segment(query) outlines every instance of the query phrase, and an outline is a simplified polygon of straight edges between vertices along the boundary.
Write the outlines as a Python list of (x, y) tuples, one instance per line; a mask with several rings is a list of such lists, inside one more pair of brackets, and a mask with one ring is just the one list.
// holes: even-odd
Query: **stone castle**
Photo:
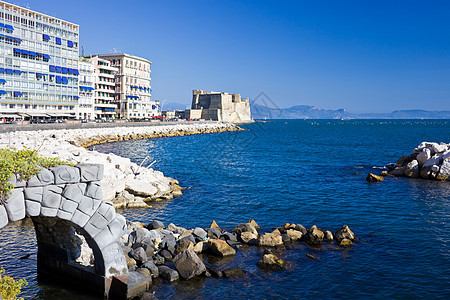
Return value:
[(245, 123), (252, 122), (249, 99), (248, 98), (242, 99), (241, 98), (240, 94), (235, 94), (198, 90), (193, 90), (193, 97), (191, 109), (186, 111), (186, 119), (200, 119), (220, 121), (224, 121), (234, 123)]

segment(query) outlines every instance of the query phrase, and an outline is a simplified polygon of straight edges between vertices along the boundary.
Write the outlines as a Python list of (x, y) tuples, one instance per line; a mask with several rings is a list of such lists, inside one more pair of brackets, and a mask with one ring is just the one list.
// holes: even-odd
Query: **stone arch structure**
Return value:
[[(38, 274), (63, 276), (64, 280), (86, 288), (98, 295), (117, 297), (126, 297), (126, 287), (121, 286), (117, 289), (121, 291), (119, 296), (115, 291), (114, 282), (126, 283), (128, 271), (125, 257), (118, 241), (122, 235), (126, 233), (126, 220), (122, 215), (117, 214), (111, 202), (102, 200), (102, 191), (99, 183), (103, 176), (103, 165), (91, 164), (81, 164), (74, 167), (62, 165), (49, 169), (42, 169), (40, 173), (26, 182), (20, 181), (15, 177), (10, 180), (15, 186), (8, 199), (0, 203), (0, 228), (6, 226), (9, 222), (21, 220), (27, 216), (31, 217), (35, 226), (38, 248)], [(78, 252), (83, 243), (89, 245), (94, 258), (93, 266), (84, 266), (76, 262), (73, 255)]]

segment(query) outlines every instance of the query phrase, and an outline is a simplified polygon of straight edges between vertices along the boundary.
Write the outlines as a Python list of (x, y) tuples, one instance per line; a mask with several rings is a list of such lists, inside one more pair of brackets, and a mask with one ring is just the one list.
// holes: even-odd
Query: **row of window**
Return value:
[(58, 37), (52, 37), (46, 34), (43, 34), (42, 36), (42, 40), (45, 42), (49, 42), (51, 41), (58, 45), (67, 45), (67, 47), (72, 48), (77, 48), (79, 43), (69, 40), (62, 39)]
[(75, 26), (70, 26), (66, 24), (61, 24), (60, 20), (59, 20), (36, 14), (35, 17), (37, 20), (55, 24), (63, 27), (71, 30), (69, 30), (67, 30), (48, 25), (39, 22), (35, 22), (34, 20), (17, 16), (4, 11), (0, 11), (0, 19), (2, 19), (19, 24), (26, 27), (32, 28), (36, 27), (37, 29), (63, 36), (76, 37), (79, 35), (71, 31), (79, 28)]
[(44, 110), (42, 109), (51, 110), (49, 109), (58, 110), (73, 110), (75, 106), (67, 106), (47, 105), (40, 105), (20, 104), (15, 104), (1, 103), (0, 106), (1, 109), (37, 109)]
[(15, 91), (10, 91), (0, 90), (0, 100), (14, 99), (15, 100), (37, 101), (62, 102), (72, 102), (78, 100), (79, 96), (69, 95), (58, 95), (34, 94), (25, 92)]

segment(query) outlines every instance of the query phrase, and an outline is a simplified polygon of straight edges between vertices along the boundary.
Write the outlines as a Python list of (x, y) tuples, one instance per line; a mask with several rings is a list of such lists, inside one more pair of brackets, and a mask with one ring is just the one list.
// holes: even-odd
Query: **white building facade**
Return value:
[(94, 70), (94, 66), (90, 59), (81, 57), (80, 56), (78, 65), (79, 69), (79, 74), (78, 78), (79, 88), (79, 96), (77, 110), (77, 118), (81, 120), (95, 120), (94, 103), (95, 77)]
[(95, 83), (94, 100), (94, 107), (96, 119), (104, 119), (102, 120), (117, 119), (117, 105), (115, 100), (116, 86), (115, 81), (115, 77), (118, 72), (118, 68), (112, 67), (109, 61), (98, 56), (91, 56), (89, 60), (93, 63)]
[(78, 60), (79, 26), (75, 24), (18, 6), (0, 1), (0, 113), (1, 117), (29, 119), (34, 118), (75, 118), (78, 99)]
[(110, 61), (112, 66), (118, 68), (118, 72), (115, 79), (116, 85), (116, 91), (115, 98), (118, 108), (118, 117), (125, 119), (147, 119), (152, 117), (158, 115), (158, 101), (151, 101), (151, 62), (147, 59), (123, 53), (115, 54), (102, 54), (97, 56)]

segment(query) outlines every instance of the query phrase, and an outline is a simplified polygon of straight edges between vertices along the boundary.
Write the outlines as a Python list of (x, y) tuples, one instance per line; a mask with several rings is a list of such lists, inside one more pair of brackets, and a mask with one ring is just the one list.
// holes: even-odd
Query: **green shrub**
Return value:
[(0, 295), (3, 300), (11, 300), (16, 299), (20, 292), (22, 287), (27, 285), (28, 284), (26, 280), (25, 279), (15, 280), (12, 277), (8, 276), (2, 276), (3, 272), (4, 274), (4, 269), (0, 267)]
[(64, 164), (71, 165), (57, 158), (46, 158), (38, 154), (37, 150), (26, 149), (20, 150), (15, 150), (7, 148), (1, 149), (0, 150), (0, 204), (6, 199), (8, 198), (10, 191), (15, 187), (9, 182), (9, 180), (13, 174), (18, 174), (18, 180), (29, 180), (34, 175), (38, 174), (42, 168), (48, 168)]

